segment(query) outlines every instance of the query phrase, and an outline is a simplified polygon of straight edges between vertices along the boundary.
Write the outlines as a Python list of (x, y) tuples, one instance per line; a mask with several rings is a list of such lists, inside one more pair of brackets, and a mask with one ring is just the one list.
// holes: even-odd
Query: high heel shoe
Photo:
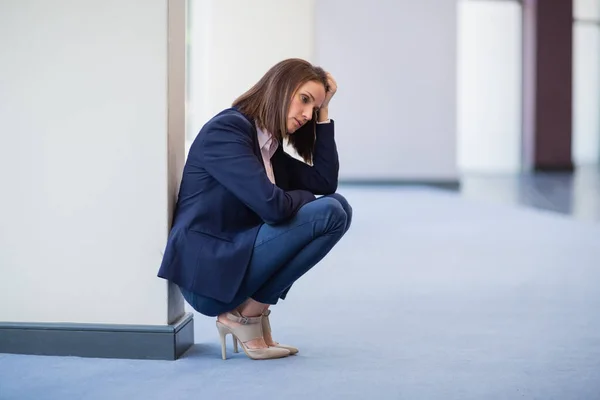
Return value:
[[(267, 309), (262, 315), (262, 325), (263, 335), (271, 336), (271, 328), (269, 318), (271, 311)], [(289, 351), (291, 356), (292, 355), (296, 354), (300, 351), (295, 347), (278, 343), (274, 346), (271, 346), (271, 348), (280, 348), (285, 349)]]
[(226, 335), (230, 334), (233, 336), (234, 350), (237, 354), (237, 341), (241, 344), (243, 350), (248, 357), (255, 360), (272, 359), (281, 358), (290, 355), (289, 350), (281, 348), (271, 347), (255, 349), (248, 348), (245, 343), (254, 339), (258, 339), (263, 337), (262, 328), (262, 315), (258, 317), (244, 317), (237, 312), (226, 313), (227, 318), (232, 321), (241, 324), (240, 326), (229, 326), (217, 321), (216, 324), (220, 337), (223, 360), (226, 360)]

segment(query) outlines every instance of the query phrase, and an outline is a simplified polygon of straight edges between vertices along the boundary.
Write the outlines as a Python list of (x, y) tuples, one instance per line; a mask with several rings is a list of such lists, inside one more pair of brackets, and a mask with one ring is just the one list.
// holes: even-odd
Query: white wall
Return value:
[(579, 19), (584, 19), (589, 20), (596, 21), (600, 20), (600, 1), (596, 0), (574, 0), (573, 4), (573, 8), (574, 18)]
[(316, 62), (332, 72), (339, 82), (339, 90), (330, 107), (330, 116), (335, 119), (341, 166), (340, 175), (344, 179), (378, 180), (451, 180), (457, 178), (456, 151), (456, 0), (358, 0), (350, 2), (343, 0), (319, 0), (316, 13), (315, 56)]
[(458, 4), (458, 37), (459, 43), (458, 92), (458, 164), (461, 171), (473, 173), (517, 173), (521, 168), (522, 110), (522, 27), (522, 6), (515, 1), (494, 1), (460, 0)]
[[(455, 2), (449, 0), (356, 2), (325, 0), (295, 0), (291, 1), (261, 0), (250, 2), (239, 0), (206, 0), (192, 3), (191, 11), (190, 103), (188, 107), (188, 139), (193, 139), (204, 122), (217, 112), (230, 105), (233, 100), (252, 85), (276, 62), (289, 57), (304, 58), (331, 71), (339, 83), (339, 91), (330, 107), (330, 116), (336, 120), (337, 138), (341, 161), (341, 179), (456, 179), (455, 132), (456, 92), (455, 88), (456, 40)], [(373, 145), (365, 146), (365, 140), (372, 141)]]
[(596, 164), (600, 162), (600, 17), (600, 0), (575, 0), (574, 5), (574, 15), (573, 56), (573, 159), (575, 165)]
[(214, 115), (223, 109), (229, 107), (236, 98), (256, 83), (269, 68), (283, 59), (295, 57), (313, 61), (314, 15), (315, 0), (193, 0), (190, 5), (190, 37), (189, 82), (188, 127), (187, 138), (193, 140), (204, 123)]
[[(168, 113), (167, 82), (167, 0), (98, 0), (75, 1), (3, 0), (0, 6), (0, 178), (2, 189), (0, 200), (0, 320), (18, 322), (55, 322), (149, 324), (166, 324), (168, 315), (167, 284), (156, 276), (168, 230), (168, 177), (167, 135)], [(170, 106), (183, 108), (183, 98)], [(183, 137), (180, 152), (172, 148), (172, 154), (183, 154)]]

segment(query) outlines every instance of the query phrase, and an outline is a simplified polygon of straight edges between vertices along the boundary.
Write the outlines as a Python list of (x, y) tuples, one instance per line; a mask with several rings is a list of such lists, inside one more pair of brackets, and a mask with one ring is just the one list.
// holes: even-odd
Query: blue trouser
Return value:
[(195, 294), (182, 289), (182, 293), (187, 302), (197, 311), (205, 315), (214, 316), (235, 309), (249, 298), (265, 304), (276, 304), (280, 298), (284, 299), (292, 284), (321, 260), (334, 246), (349, 229), (352, 218), (352, 208), (343, 196), (337, 193), (316, 199), (300, 208), (295, 216), (285, 223), (274, 225), (263, 224), (259, 230), (254, 246), (253, 253), (245, 276), (238, 291), (232, 302), (224, 303), (211, 298)]

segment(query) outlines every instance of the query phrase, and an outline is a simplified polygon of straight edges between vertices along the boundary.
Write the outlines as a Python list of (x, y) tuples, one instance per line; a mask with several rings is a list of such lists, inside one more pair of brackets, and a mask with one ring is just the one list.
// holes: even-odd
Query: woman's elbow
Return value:
[(322, 195), (329, 195), (333, 194), (337, 191), (338, 185), (338, 181), (336, 180), (334, 181), (326, 183), (328, 184), (323, 185), (321, 192)]

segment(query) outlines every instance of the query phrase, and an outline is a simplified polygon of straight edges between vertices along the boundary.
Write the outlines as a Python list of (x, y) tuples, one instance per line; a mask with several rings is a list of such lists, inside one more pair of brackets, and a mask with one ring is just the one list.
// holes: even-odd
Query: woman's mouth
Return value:
[(300, 121), (298, 119), (294, 118), (294, 119), (296, 122), (298, 126), (299, 127), (303, 126), (302, 125)]

